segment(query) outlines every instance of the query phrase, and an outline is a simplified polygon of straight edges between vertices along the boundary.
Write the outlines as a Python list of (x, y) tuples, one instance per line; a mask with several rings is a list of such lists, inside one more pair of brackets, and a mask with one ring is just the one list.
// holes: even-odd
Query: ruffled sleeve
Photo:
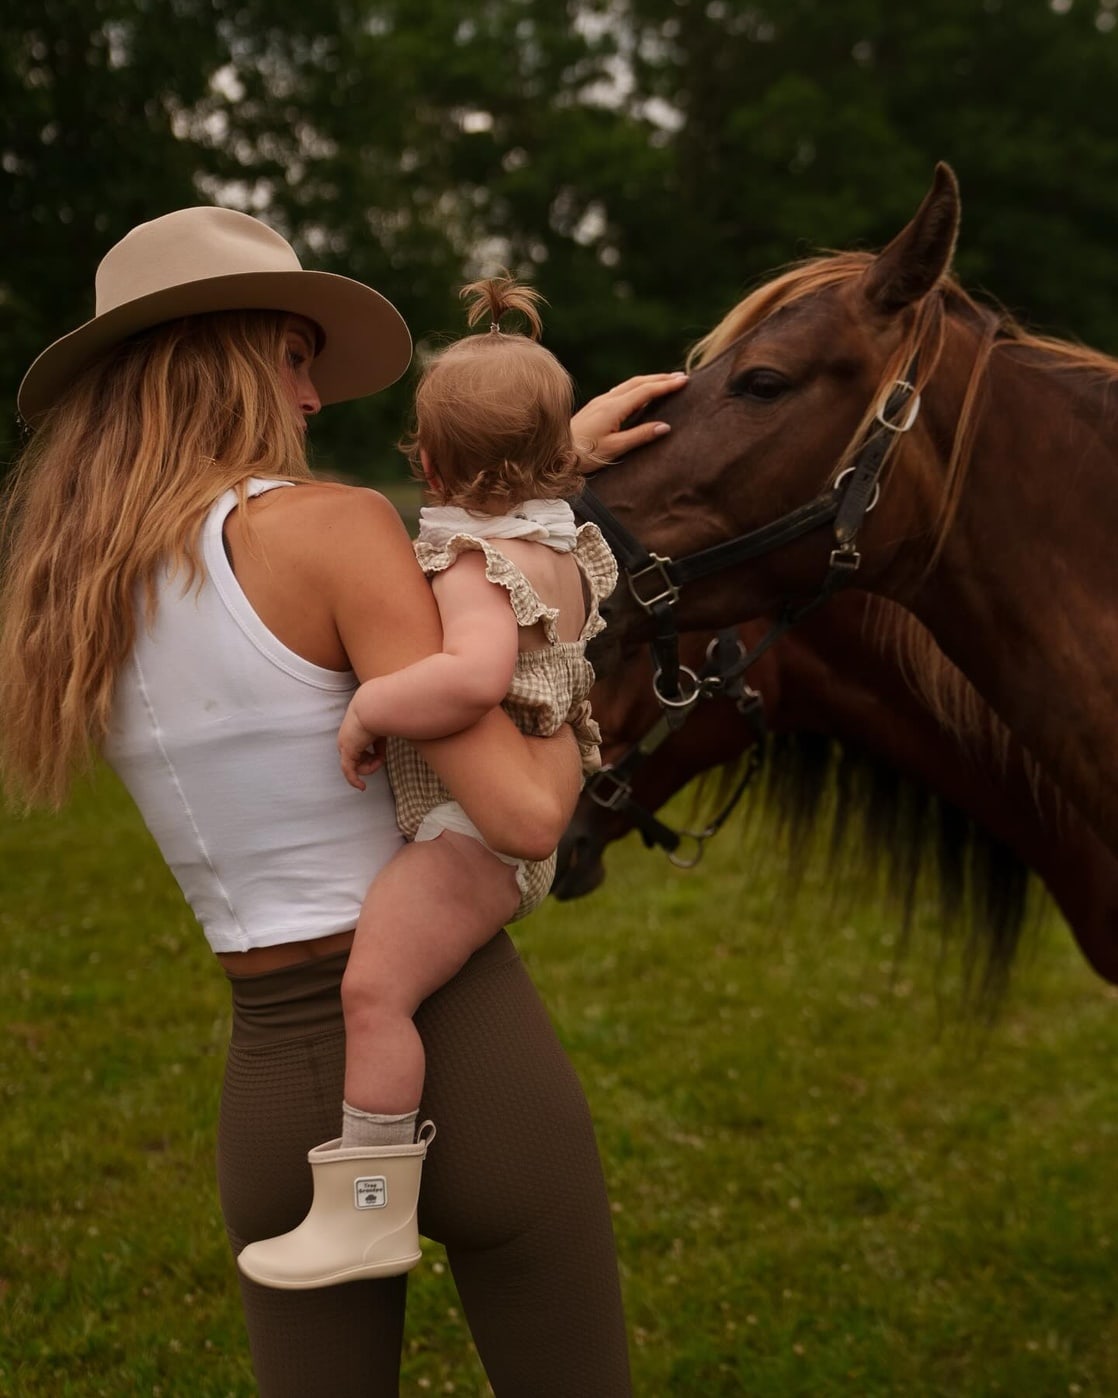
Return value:
[(550, 639), (554, 639), (555, 624), (559, 615), (558, 609), (546, 607), (520, 569), (498, 548), (485, 539), (466, 533), (459, 533), (436, 545), (419, 539), (414, 546), (417, 559), (425, 574), (429, 577), (446, 570), (466, 551), (478, 551), (484, 554), (487, 580), (507, 590), (511, 606), (519, 626), (528, 627), (542, 621)]
[(601, 632), (606, 626), (599, 613), (599, 606), (615, 589), (618, 579), (618, 568), (615, 558), (596, 524), (586, 523), (579, 527), (574, 551), (576, 560), (586, 580), (590, 594), (590, 605), (581, 640), (588, 641)]

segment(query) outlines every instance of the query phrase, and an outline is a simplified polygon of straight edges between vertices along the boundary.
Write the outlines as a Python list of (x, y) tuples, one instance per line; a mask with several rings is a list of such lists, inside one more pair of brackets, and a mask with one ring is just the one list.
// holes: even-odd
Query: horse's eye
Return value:
[(732, 379), (729, 388), (732, 395), (767, 402), (775, 400), (788, 390), (790, 386), (789, 381), (777, 371), (757, 368), (746, 371)]

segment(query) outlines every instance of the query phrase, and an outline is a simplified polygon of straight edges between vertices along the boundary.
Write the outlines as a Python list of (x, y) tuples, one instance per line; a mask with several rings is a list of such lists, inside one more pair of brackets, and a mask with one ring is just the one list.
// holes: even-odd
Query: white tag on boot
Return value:
[(359, 1177), (354, 1182), (355, 1204), (356, 1209), (364, 1209), (385, 1207), (387, 1203), (387, 1185), (385, 1176)]

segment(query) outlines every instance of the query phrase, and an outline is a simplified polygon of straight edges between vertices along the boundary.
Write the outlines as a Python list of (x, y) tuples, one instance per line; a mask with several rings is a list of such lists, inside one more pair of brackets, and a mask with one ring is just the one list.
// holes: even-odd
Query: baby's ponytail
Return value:
[(501, 333), (501, 320), (513, 313), (523, 316), (527, 323), (526, 336), (537, 342), (542, 335), (542, 323), (538, 308), (545, 300), (535, 289), (506, 274), (472, 282), (460, 290), (460, 298), (467, 303), (467, 324), (472, 329), (488, 318), (490, 333)]

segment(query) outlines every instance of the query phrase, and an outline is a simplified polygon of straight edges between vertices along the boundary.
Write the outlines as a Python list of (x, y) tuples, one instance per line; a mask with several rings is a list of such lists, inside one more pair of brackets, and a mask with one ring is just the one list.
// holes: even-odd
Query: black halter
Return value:
[(718, 814), (701, 830), (676, 830), (659, 820), (653, 812), (633, 796), (632, 779), (637, 768), (653, 755), (679, 725), (669, 721), (670, 711), (665, 710), (654, 726), (617, 761), (588, 776), (584, 790), (597, 805), (626, 815), (640, 832), (646, 846), (663, 848), (672, 863), (681, 868), (692, 868), (701, 860), (706, 841), (720, 831), (760, 768), (763, 759), (766, 728), (762, 696), (744, 682), (744, 661), (747, 653), (735, 628), (725, 628), (710, 642), (704, 664), (697, 677), (697, 698), (731, 698), (741, 713), (751, 722), (756, 736), (740, 775)]
[(896, 380), (882, 399), (852, 466), (841, 472), (827, 491), (770, 523), (677, 560), (649, 552), (588, 487), (572, 502), (577, 515), (598, 525), (624, 571), (632, 597), (652, 620), (653, 687), (670, 727), (678, 727), (701, 695), (700, 677), (679, 662), (677, 629), (673, 609), (684, 585), (770, 553), (832, 522), (835, 545), (830, 554), (828, 569), (816, 594), (805, 602), (788, 601), (764, 638), (738, 662), (742, 674), (790, 628), (818, 608), (841, 586), (848, 582), (862, 562), (856, 540), (866, 517), (879, 500), (881, 474), (894, 444), (915, 423), (921, 400), (915, 388), (916, 364), (912, 361), (903, 379)]

